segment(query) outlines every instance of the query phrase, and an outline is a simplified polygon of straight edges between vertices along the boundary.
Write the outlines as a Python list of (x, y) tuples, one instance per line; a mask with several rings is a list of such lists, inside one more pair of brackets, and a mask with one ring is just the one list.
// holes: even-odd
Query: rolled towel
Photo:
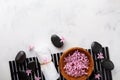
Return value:
[(53, 62), (51, 62), (44, 65), (41, 65), (41, 69), (45, 77), (45, 80), (57, 80), (59, 78), (59, 74), (58, 74), (54, 65)]
[(57, 71), (53, 62), (52, 61), (50, 49), (46, 46), (45, 46), (38, 48), (39, 47), (36, 48), (35, 46), (34, 50), (36, 55), (37, 56), (41, 66), (41, 69), (45, 77), (45, 80), (57, 80), (59, 77), (59, 75)]

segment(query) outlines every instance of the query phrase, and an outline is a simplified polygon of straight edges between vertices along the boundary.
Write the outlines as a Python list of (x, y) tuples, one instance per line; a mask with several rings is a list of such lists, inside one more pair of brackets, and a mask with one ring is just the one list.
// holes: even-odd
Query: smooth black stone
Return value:
[(112, 61), (107, 59), (103, 60), (101, 63), (102, 67), (106, 69), (106, 70), (110, 70), (114, 69), (114, 65)]
[(102, 52), (102, 45), (99, 43), (95, 41), (95, 42), (92, 43), (91, 46), (93, 53), (98, 54), (96, 53)]
[(64, 43), (63, 42), (59, 42), (61, 41), (60, 37), (55, 34), (51, 36), (51, 40), (54, 46), (58, 48), (61, 48), (62, 47)]
[(24, 51), (19, 51), (17, 55), (16, 56), (15, 60), (16, 62), (21, 64), (25, 61), (26, 57), (26, 55)]
[(30, 61), (27, 66), (27, 68), (33, 71), (37, 70), (36, 69), (36, 67), (35, 69), (36, 65), (35, 61)]
[(29, 79), (25, 71), (22, 71), (18, 72), (18, 74), (19, 80), (29, 80)]

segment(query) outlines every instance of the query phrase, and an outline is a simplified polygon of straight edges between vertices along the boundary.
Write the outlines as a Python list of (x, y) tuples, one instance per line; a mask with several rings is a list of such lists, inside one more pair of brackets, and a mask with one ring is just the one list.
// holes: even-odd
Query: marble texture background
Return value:
[[(29, 53), (28, 48), (29, 44), (39, 44), (39, 47), (40, 46), (44, 45), (41, 43), (45, 43), (49, 44), (50, 49), (54, 52), (52, 53), (63, 51), (68, 48), (75, 46), (79, 46), (85, 48), (90, 48), (90, 46), (93, 41), (97, 41), (101, 43), (104, 46), (108, 46), (110, 50), (110, 57), (112, 61), (113, 61), (115, 65), (115, 69), (112, 72), (113, 76), (113, 80), (119, 80), (120, 78), (120, 25), (120, 0), (0, 0), (0, 55), (0, 80), (9, 80), (11, 79), (9, 69), (8, 61), (10, 60), (14, 60), (14, 59), (16, 55), (19, 50), (23, 50), (26, 51), (27, 57), (34, 56), (33, 54)], [(64, 36), (65, 38), (65, 43), (64, 48), (60, 49), (55, 48), (51, 43), (50, 40), (50, 36), (53, 34), (57, 34), (60, 36)]]

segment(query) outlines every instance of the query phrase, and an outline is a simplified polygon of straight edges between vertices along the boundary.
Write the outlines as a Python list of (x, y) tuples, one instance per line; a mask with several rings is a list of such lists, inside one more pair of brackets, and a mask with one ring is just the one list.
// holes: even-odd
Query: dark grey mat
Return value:
[[(42, 78), (41, 79), (41, 80), (45, 80), (45, 79), (41, 71), (41, 69), (37, 58), (35, 57), (31, 57), (33, 58), (27, 58), (23, 64), (22, 65), (18, 65), (15, 61), (9, 61), (10, 70), (11, 74), (11, 80), (19, 80), (18, 76), (17, 72), (18, 74), (18, 71), (22, 70), (26, 70), (27, 68), (28, 62), (33, 60), (34, 61), (36, 62), (36, 68), (37, 70), (35, 72), (36, 75)], [(102, 77), (98, 80), (112, 80), (112, 76), (111, 71), (106, 70), (103, 68), (102, 68), (100, 60), (97, 60), (97, 56), (94, 54), (93, 54), (91, 49), (88, 49), (89, 53), (90, 52), (94, 59), (94, 65), (95, 63), (94, 68), (94, 70), (92, 74), (89, 78), (89, 79), (86, 80), (95, 80), (94, 77), (95, 74), (94, 73), (98, 71), (101, 71), (101, 75)], [(53, 54), (50, 56), (52, 56), (52, 60), (54, 63), (57, 70), (60, 75), (60, 77), (58, 80), (65, 80), (61, 74), (60, 74), (58, 64), (59, 64), (59, 59), (62, 53), (63, 52), (59, 53)], [(106, 59), (110, 59), (109, 56), (109, 52), (108, 47), (104, 47), (102, 53), (104, 54), (104, 58)], [(30, 80), (34, 80), (34, 74), (31, 74), (30, 76)]]

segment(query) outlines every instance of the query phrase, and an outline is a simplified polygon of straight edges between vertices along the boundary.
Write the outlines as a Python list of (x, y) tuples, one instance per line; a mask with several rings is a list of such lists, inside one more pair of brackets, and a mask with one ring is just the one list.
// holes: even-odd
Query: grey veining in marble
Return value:
[[(97, 41), (101, 43), (104, 46), (108, 46), (110, 49), (110, 56), (111, 60), (115, 63), (115, 68), (112, 72), (113, 76), (113, 80), (119, 80), (120, 78), (120, 55), (119, 51), (120, 45), (120, 0), (0, 0), (0, 55), (0, 61), (1, 59), (0, 68), (0, 80), (10, 80), (10, 75), (8, 61), (14, 59), (16, 55), (19, 50), (23, 50), (27, 52), (27, 57), (31, 56), (35, 56), (34, 55), (29, 53), (28, 48), (29, 44), (38, 44), (42, 47), (41, 43), (48, 43), (51, 48), (52, 52), (58, 52), (63, 51), (68, 48), (75, 46), (79, 46), (85, 48), (90, 48), (90, 46), (93, 41)], [(57, 49), (52, 45), (50, 41), (50, 36), (53, 34), (57, 34), (65, 37), (65, 45), (63, 49)]]

